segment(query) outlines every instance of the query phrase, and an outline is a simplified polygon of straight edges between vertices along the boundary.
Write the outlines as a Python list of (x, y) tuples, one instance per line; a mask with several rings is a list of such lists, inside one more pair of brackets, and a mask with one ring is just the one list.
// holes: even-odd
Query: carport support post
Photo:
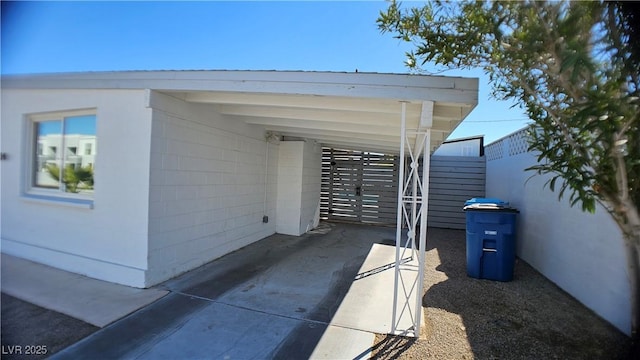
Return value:
[(397, 315), (399, 286), (400, 274), (400, 255), (402, 235), (404, 204), (404, 190), (405, 150), (406, 126), (406, 103), (402, 101), (401, 124), (401, 142), (399, 159), (400, 157), (399, 165), (397, 209), (396, 234), (396, 249), (395, 256), (394, 293), (392, 315), (392, 334), (397, 334), (398, 331), (397, 326), (398, 313)]
[[(423, 143), (421, 151), (423, 156), (422, 177), (419, 202), (421, 203), (419, 215), (420, 227), (419, 235), (418, 260), (419, 265), (418, 274), (418, 287), (416, 295), (416, 309), (415, 314), (416, 318), (415, 322), (416, 326), (416, 337), (420, 336), (422, 317), (422, 309), (424, 285), (424, 278), (426, 251), (426, 236), (427, 230), (428, 208), (430, 165), (431, 128), (433, 121), (433, 109), (434, 105), (433, 101), (423, 102), (421, 117), (418, 132), (423, 132)], [(419, 142), (417, 135), (416, 142), (416, 147)]]
[[(425, 101), (422, 105), (422, 114), (416, 130), (408, 131), (406, 127), (406, 103), (402, 102), (400, 163), (398, 195), (394, 296), (392, 327), (392, 333), (402, 335), (419, 337), (422, 318), (422, 297), (425, 260), (429, 178), (431, 127), (432, 127), (433, 102)], [(398, 329), (406, 310), (412, 324), (408, 329)], [(407, 240), (402, 246), (402, 231), (404, 225), (408, 227)], [(419, 174), (419, 158), (423, 156), (422, 174)], [(398, 303), (400, 290), (403, 296), (399, 315)], [(410, 147), (409, 135), (413, 135), (415, 140), (413, 148)], [(408, 173), (405, 180), (406, 160), (410, 160)], [(419, 233), (419, 240), (416, 247), (415, 235)], [(410, 251), (410, 256), (405, 259), (404, 254)], [(404, 154), (408, 147), (409, 159)], [(419, 221), (420, 231), (416, 230)], [(411, 301), (415, 295), (415, 304)]]

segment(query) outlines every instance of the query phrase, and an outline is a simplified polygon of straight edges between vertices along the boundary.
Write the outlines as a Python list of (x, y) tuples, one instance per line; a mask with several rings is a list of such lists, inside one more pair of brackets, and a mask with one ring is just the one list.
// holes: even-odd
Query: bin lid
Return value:
[(482, 205), (486, 205), (496, 207), (505, 207), (509, 205), (509, 202), (507, 202), (497, 198), (474, 198), (467, 200), (464, 205), (466, 205), (465, 206), (477, 204)]
[(464, 206), (463, 211), (473, 211), (496, 212), (500, 212), (519, 213), (520, 211), (515, 208), (509, 207), (499, 207), (488, 204), (476, 204), (472, 205)]
[(471, 210), (479, 210), (500, 211), (513, 212), (518, 213), (518, 210), (510, 207), (508, 202), (495, 198), (473, 198), (466, 201), (463, 209), (464, 211)]

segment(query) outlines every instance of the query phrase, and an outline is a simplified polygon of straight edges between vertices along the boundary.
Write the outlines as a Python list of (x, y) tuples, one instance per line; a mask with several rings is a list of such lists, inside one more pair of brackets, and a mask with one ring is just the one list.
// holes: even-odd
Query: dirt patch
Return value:
[(2, 359), (27, 359), (31, 360), (44, 359), (100, 329), (92, 325), (66, 315), (31, 304), (6, 294), (2, 292), (1, 299), (1, 329)]
[(551, 282), (523, 261), (517, 261), (514, 280), (509, 282), (501, 282), (469, 278), (466, 273), (465, 231), (429, 229), (429, 241), (427, 252), (423, 306), (425, 310), (425, 325), (420, 339), (411, 339), (386, 335), (377, 335), (372, 358), (379, 359), (631, 359), (630, 339)]

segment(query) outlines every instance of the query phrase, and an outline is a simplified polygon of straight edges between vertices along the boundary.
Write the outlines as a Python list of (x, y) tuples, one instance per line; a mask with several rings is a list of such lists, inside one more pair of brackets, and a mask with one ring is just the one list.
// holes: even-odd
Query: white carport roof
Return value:
[[(162, 92), (189, 102), (212, 104), (220, 113), (286, 136), (311, 139), (328, 146), (386, 152), (398, 152), (400, 147), (401, 102), (406, 102), (407, 128), (417, 128), (421, 118), (433, 116), (431, 150), (440, 145), (478, 103), (478, 78), (473, 78), (396, 74), (278, 71), (127, 71), (123, 72), (95, 72), (2, 76), (2, 88), (45, 89), (147, 89)], [(431, 108), (427, 102), (433, 102), (433, 114), (428, 114)]]

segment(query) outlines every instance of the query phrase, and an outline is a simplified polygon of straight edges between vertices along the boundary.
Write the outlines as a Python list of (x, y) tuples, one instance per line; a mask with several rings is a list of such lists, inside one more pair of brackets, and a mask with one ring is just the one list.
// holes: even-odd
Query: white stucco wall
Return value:
[(532, 176), (534, 172), (524, 172), (526, 168), (536, 163), (535, 155), (527, 153), (522, 132), (515, 134), (491, 145), (486, 148), (487, 163), (486, 196), (504, 199), (521, 211), (518, 217), (517, 255), (574, 297), (625, 333), (630, 334), (630, 294), (622, 236), (616, 224), (602, 207), (598, 207), (595, 214), (583, 213), (579, 205), (571, 209), (567, 195), (559, 202), (556, 194), (543, 187), (549, 176)]
[[(272, 234), (276, 231), (276, 183), (278, 164), (278, 144), (270, 144), (267, 152), (264, 128), (245, 124), (241, 119), (223, 117), (210, 105), (189, 103), (155, 92), (151, 92), (151, 104), (153, 115), (151, 153), (149, 241), (149, 271), (147, 275), (147, 285), (152, 285), (175, 276)], [(268, 152), (268, 182), (265, 214), (265, 176)], [(269, 223), (262, 223), (263, 214), (269, 217)]]
[[(151, 111), (145, 107), (145, 93), (141, 90), (27, 90), (3, 89), (1, 100), (1, 151), (8, 154), (8, 160), (1, 161), (1, 240), (2, 252), (96, 278), (137, 287), (144, 287), (147, 265), (147, 242), (150, 132), (151, 128)], [(43, 201), (25, 197), (23, 193), (30, 161), (26, 154), (31, 140), (26, 127), (26, 116), (34, 113), (86, 109), (96, 108), (98, 152), (96, 156), (94, 204), (92, 208), (74, 206), (66, 202)]]
[(321, 163), (322, 159), (321, 146), (311, 141), (285, 141), (280, 143), (278, 170), (278, 189), (277, 208), (278, 218), (276, 230), (278, 233), (298, 236), (314, 228), (319, 220), (319, 209), (321, 178)]

